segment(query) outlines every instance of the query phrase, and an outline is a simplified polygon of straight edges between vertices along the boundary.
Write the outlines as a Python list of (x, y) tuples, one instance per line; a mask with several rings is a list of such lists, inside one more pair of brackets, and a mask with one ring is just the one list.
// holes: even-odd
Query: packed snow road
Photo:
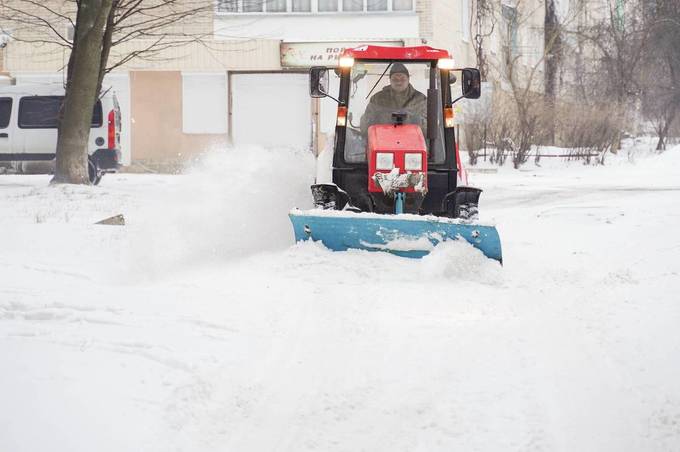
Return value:
[[(504, 268), (461, 242), (440, 247), (421, 261), (368, 252), (331, 253), (315, 243), (294, 244), (286, 213), (291, 206), (309, 207), (308, 190), (314, 162), (307, 154), (245, 148), (211, 156), (185, 176), (107, 175), (99, 188), (47, 187), (48, 176), (0, 176), (2, 249), (0, 264), (0, 451), (107, 451), (379, 451), (680, 451), (680, 201), (680, 147), (664, 154), (600, 167), (568, 166), (474, 174), (483, 189), (482, 216), (497, 223), (503, 244)], [(92, 223), (120, 212), (126, 216), (127, 226), (101, 226)]]

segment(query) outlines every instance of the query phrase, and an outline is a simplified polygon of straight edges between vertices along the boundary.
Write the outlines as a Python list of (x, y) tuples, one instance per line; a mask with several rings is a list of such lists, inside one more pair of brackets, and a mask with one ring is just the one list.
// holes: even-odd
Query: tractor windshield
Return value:
[[(427, 135), (427, 95), (430, 84), (430, 71), (438, 71), (430, 66), (430, 62), (358, 62), (352, 67), (348, 109), (348, 125), (344, 152), (346, 162), (361, 163), (366, 161), (366, 141), (368, 129), (373, 124), (393, 124), (392, 113), (399, 111), (406, 112), (405, 123), (419, 125), (428, 144)], [(442, 163), (445, 159), (442, 120), (442, 108), (437, 108), (438, 135), (434, 143), (434, 149), (427, 149), (432, 163)], [(436, 82), (437, 93), (441, 93), (440, 86), (440, 78), (437, 73)], [(442, 105), (440, 97), (436, 105)]]

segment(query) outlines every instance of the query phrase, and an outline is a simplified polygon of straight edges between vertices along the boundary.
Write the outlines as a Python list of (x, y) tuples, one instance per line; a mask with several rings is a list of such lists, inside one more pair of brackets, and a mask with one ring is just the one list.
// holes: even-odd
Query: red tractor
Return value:
[[(310, 70), (310, 94), (314, 97), (329, 97), (338, 103), (332, 158), (322, 152), (318, 159), (317, 181), (311, 188), (316, 208), (308, 211), (293, 210), (290, 214), (297, 240), (321, 240), (329, 249), (342, 250), (353, 248), (387, 251), (407, 257), (421, 257), (442, 241), (463, 238), (491, 258), (502, 261), (500, 241), (495, 227), (476, 223), (480, 190), (460, 183), (467, 180), (461, 163), (455, 134), (453, 104), (462, 98), (475, 99), (480, 97), (480, 74), (476, 68), (456, 69), (448, 51), (426, 47), (396, 47), (362, 46), (345, 50), (334, 73), (339, 77), (339, 91), (336, 98), (329, 93), (329, 67), (315, 67)], [(457, 73), (461, 74), (462, 94), (453, 98), (452, 85), (458, 80)]]

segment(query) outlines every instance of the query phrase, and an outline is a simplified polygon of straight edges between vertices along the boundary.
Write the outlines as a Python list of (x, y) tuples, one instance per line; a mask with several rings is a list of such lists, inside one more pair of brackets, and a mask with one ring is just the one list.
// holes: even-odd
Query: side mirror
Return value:
[(457, 82), (457, 75), (456, 75), (454, 70), (450, 70), (449, 73), (449, 84), (452, 85)]
[(475, 68), (466, 68), (462, 70), (462, 96), (469, 99), (478, 99), (481, 94), (481, 79), (479, 70)]
[(327, 96), (328, 88), (328, 68), (324, 67), (312, 67), (310, 70), (310, 96), (314, 98), (322, 98)]

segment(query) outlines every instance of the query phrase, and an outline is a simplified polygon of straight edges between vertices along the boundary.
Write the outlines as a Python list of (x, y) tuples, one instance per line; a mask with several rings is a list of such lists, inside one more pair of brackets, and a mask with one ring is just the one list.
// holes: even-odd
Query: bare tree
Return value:
[(89, 135), (92, 111), (100, 85), (98, 75), (106, 25), (112, 6), (112, 0), (82, 0), (78, 3), (75, 34), (69, 64), (68, 78), (60, 122), (56, 153), (57, 157), (53, 183), (69, 183), (84, 184), (89, 183), (87, 160), (87, 140)]
[(496, 27), (496, 22), (492, 0), (476, 0), (474, 4), (474, 18), (470, 22), (474, 29), (474, 37), (473, 44), (475, 52), (477, 67), (480, 71), (481, 81), (487, 81), (489, 68), (487, 58), (487, 51), (485, 43), (493, 34)]
[[(59, 121), (59, 135), (56, 156), (56, 171), (52, 183), (88, 183), (87, 141), (89, 134), (90, 115), (102, 86), (105, 74), (136, 58), (153, 58), (169, 48), (185, 45), (204, 37), (186, 31), (182, 23), (204, 13), (211, 13), (214, 6), (210, 0), (64, 0), (53, 2), (33, 0), (1, 0), (0, 5), (0, 22), (3, 32), (15, 40), (40, 45), (60, 46), (70, 51), (65, 87), (65, 98)], [(133, 42), (140, 43), (135, 49), (112, 56), (112, 49)], [(73, 31), (72, 39), (66, 32), (70, 25)]]
[[(524, 164), (529, 158), (532, 145), (554, 144), (558, 123), (557, 106), (561, 91), (561, 75), (563, 68), (563, 28), (573, 25), (583, 5), (575, 1), (562, 17), (558, 16), (556, 0), (533, 1), (529, 0), (519, 0), (513, 4), (501, 3), (494, 12), (497, 28), (496, 36), (500, 47), (500, 57), (488, 56), (489, 64), (498, 80), (500, 89), (494, 98), (494, 111), (490, 134), (498, 152), (510, 153), (514, 167)], [(493, 159), (499, 163), (505, 160), (497, 157)]]
[(554, 144), (555, 140), (555, 109), (558, 87), (557, 80), (562, 62), (562, 46), (561, 27), (558, 18), (556, 0), (544, 0), (545, 11), (544, 14), (544, 40), (545, 58), (544, 81), (544, 110), (546, 117), (546, 123), (548, 128), (546, 137), (550, 145)]
[(534, 29), (530, 24), (531, 19), (536, 20), (536, 16), (540, 11), (540, 6), (535, 6), (527, 2), (520, 1), (513, 7), (506, 5), (501, 5), (501, 14), (505, 25), (500, 34), (502, 46), (502, 60), (497, 62), (498, 70), (508, 84), (514, 106), (516, 121), (515, 127), (506, 128), (511, 135), (497, 143), (497, 147), (505, 148), (511, 152), (514, 167), (518, 168), (528, 160), (532, 144), (543, 141), (537, 134), (543, 131), (543, 124), (546, 120), (543, 107), (542, 82), (538, 76), (545, 63), (547, 57), (553, 49), (558, 35), (556, 34), (541, 47), (527, 49), (520, 45), (520, 30), (527, 32)]
[[(586, 40), (595, 59), (592, 63), (595, 69), (585, 83), (592, 86), (586, 96), (592, 96), (599, 101), (614, 103), (617, 107), (618, 123), (631, 125), (635, 124), (629, 113), (635, 111), (640, 97), (640, 71), (648, 45), (651, 27), (643, 21), (641, 12), (644, 2), (637, 0), (608, 0), (606, 7), (600, 19), (577, 30), (579, 37)], [(620, 148), (620, 134), (615, 148)]]
[(645, 23), (651, 28), (650, 36), (644, 56), (644, 63), (641, 67), (642, 92), (642, 102), (645, 115), (653, 124), (658, 137), (656, 149), (660, 151), (665, 149), (670, 129), (678, 116), (680, 108), (680, 44), (680, 0), (660, 0), (646, 5), (644, 12)]

